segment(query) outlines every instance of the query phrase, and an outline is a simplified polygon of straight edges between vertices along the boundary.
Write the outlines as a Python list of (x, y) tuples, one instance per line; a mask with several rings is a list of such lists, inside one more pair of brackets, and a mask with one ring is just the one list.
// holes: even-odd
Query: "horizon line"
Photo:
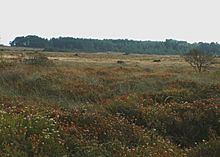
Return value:
[[(43, 37), (38, 35), (30, 34), (31, 35), (26, 35), (16, 36), (13, 40), (8, 42), (8, 45), (10, 45), (10, 42), (14, 41), (17, 37), (23, 37), (34, 36), (45, 39), (50, 40), (54, 38), (68, 38), (79, 39), (83, 39), (100, 40), (123, 40), (136, 41), (145, 42), (149, 41), (154, 42), (166, 42), (166, 40), (172, 40), (182, 42), (186, 42), (191, 44), (202, 43), (209, 43), (207, 44), (215, 43), (219, 44), (219, 42), (215, 41), (190, 41), (182, 39), (169, 38), (163, 39), (159, 40), (161, 39), (152, 40), (154, 39), (142, 39), (126, 38), (103, 38), (99, 37), (101, 38), (95, 37), (79, 37), (67, 36), (47, 37)], [(0, 44), (1, 46), (1, 42)]]

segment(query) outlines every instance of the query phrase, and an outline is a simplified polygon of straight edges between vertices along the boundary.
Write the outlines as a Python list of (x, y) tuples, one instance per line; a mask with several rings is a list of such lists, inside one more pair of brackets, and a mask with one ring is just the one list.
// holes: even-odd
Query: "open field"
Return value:
[[(220, 58), (215, 58), (215, 63), (204, 73), (195, 73), (191, 67), (179, 56), (139, 55), (126, 55), (118, 53), (77, 53), (54, 53), (44, 52), (40, 49), (8, 48), (0, 48), (1, 57), (0, 62), (0, 144), (0, 156), (43, 157), (41, 156), (62, 157), (76, 156), (83, 157), (110, 156), (121, 157), (181, 157), (185, 156), (192, 157), (220, 157)], [(49, 59), (38, 62), (28, 61), (34, 56), (38, 56), (39, 52)], [(159, 59), (161, 62), (152, 62)]]

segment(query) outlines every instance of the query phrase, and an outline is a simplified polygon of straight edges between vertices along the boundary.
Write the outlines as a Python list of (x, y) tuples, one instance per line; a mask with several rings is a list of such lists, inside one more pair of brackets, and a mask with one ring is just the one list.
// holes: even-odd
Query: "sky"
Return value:
[(220, 42), (220, 22), (219, 18), (220, 14), (220, 0), (0, 0), (0, 16), (1, 20), (0, 25), (0, 44), (7, 44), (17, 36), (36, 35), (46, 38), (58, 37), (63, 36), (85, 38), (110, 39), (125, 39), (162, 41), (166, 39), (171, 39), (182, 40), (190, 42), (197, 42), (201, 41), (206, 42)]

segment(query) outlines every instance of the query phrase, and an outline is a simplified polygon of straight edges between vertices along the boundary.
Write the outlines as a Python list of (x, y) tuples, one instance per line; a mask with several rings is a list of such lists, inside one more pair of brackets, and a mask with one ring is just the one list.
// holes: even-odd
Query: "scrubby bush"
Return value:
[(205, 52), (201, 50), (197, 49), (194, 49), (190, 50), (187, 54), (186, 52), (183, 56), (184, 60), (190, 64), (194, 69), (196, 72), (200, 72), (204, 71), (210, 66), (212, 62), (214, 57), (212, 55)]

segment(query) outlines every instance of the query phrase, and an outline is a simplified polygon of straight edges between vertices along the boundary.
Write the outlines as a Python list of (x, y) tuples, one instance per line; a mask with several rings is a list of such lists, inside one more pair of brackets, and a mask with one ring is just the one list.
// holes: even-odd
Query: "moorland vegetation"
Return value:
[[(220, 151), (220, 59), (215, 57), (215, 64), (211, 64), (204, 72), (196, 73), (192, 68), (182, 57), (176, 56), (142, 55), (130, 55), (106, 53), (98, 54), (82, 53), (75, 55), (68, 53), (46, 53), (38, 49), (6, 48), (1, 51), (0, 66), (0, 156), (23, 157), (118, 157), (219, 157)], [(118, 64), (118, 61), (123, 61), (123, 64)], [(161, 60), (155, 63), (154, 60)]]

